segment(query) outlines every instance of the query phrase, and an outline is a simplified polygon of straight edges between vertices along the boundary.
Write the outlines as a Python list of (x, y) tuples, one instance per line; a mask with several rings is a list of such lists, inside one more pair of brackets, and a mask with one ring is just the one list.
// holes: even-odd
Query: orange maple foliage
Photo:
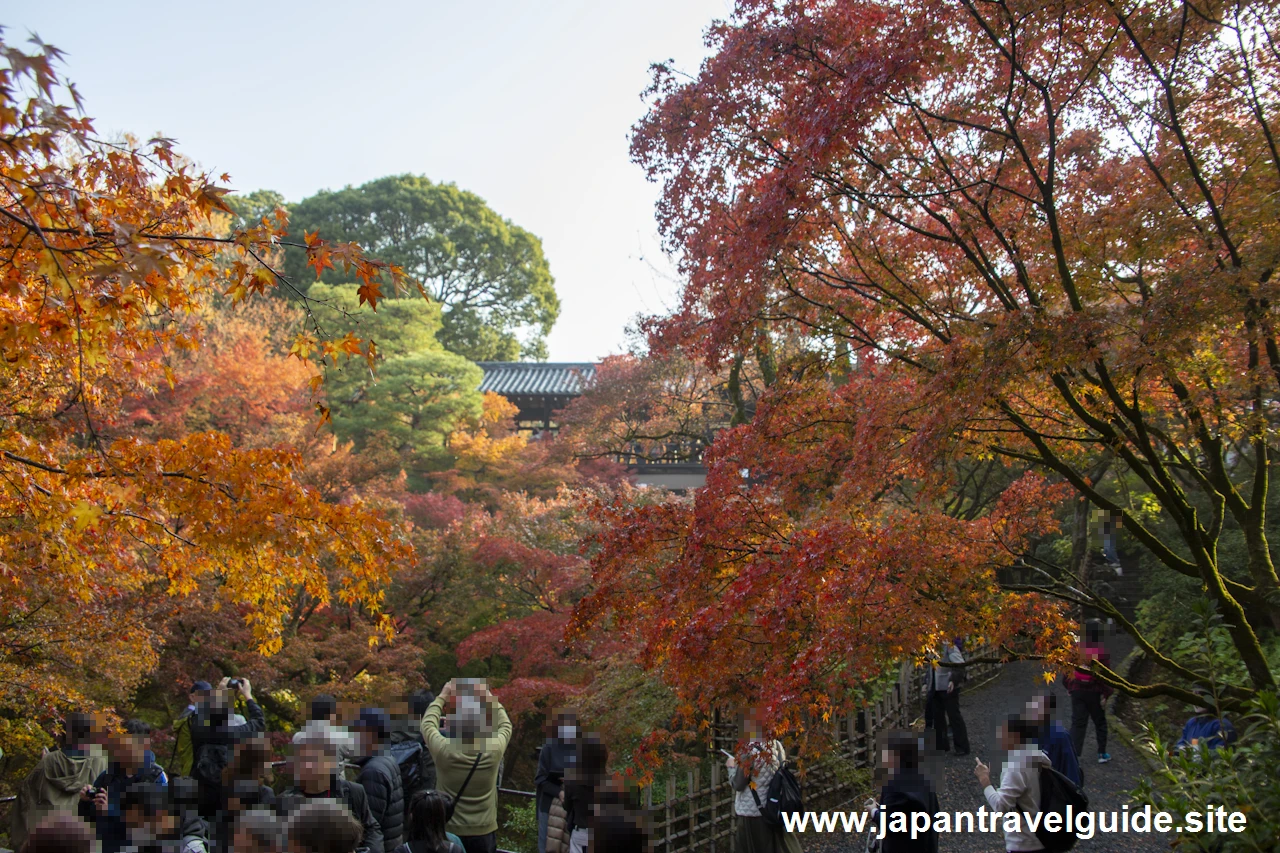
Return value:
[[(229, 293), (234, 300), (288, 284), (265, 263), (287, 234), (284, 211), (248, 230), (220, 236), (210, 217), (225, 209), (225, 190), (183, 162), (166, 139), (112, 144), (95, 136), (91, 122), (57, 97), (79, 98), (56, 74), (57, 50), (40, 44), (33, 54), (0, 44), (8, 67), (0, 69), (0, 235), (6, 250), (0, 262), (0, 515), (6, 520), (0, 534), (0, 707), (26, 712), (121, 694), (152, 667), (156, 638), (147, 620), (116, 605), (134, 596), (184, 595), (215, 578), (223, 600), (241, 606), (257, 647), (269, 652), (279, 647), (281, 623), (299, 589), (319, 601), (359, 602), (376, 614), (391, 565), (411, 558), (412, 550), (389, 524), (356, 499), (334, 504), (299, 480), (300, 453), (281, 447), (241, 447), (223, 429), (262, 412), (220, 412), (208, 398), (209, 430), (143, 438), (121, 416), (127, 403), (174, 379), (169, 357), (201, 347), (200, 314), (214, 294)], [(311, 234), (306, 245), (316, 259), (336, 260), (368, 286), (385, 279), (399, 286), (401, 271), (365, 258), (354, 245), (331, 246)], [(322, 329), (307, 332), (318, 347), (371, 355), (371, 343), (325, 341)], [(370, 286), (365, 299), (375, 305), (377, 290)]]

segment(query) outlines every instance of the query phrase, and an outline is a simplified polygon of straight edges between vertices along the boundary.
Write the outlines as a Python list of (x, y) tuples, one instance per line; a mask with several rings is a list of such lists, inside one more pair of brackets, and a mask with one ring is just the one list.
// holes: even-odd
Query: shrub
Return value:
[(1245, 717), (1237, 745), (1216, 750), (1189, 750), (1173, 754), (1153, 727), (1147, 726), (1142, 740), (1156, 758), (1157, 770), (1143, 781), (1135, 792), (1136, 801), (1173, 814), (1178, 821), (1188, 813), (1219, 805), (1229, 810), (1245, 813), (1248, 828), (1242, 834), (1222, 833), (1179, 834), (1179, 841), (1190, 848), (1225, 853), (1272, 850), (1280, 834), (1280, 785), (1275, 784), (1280, 772), (1280, 700), (1275, 693), (1264, 693), (1250, 705), (1250, 713)]

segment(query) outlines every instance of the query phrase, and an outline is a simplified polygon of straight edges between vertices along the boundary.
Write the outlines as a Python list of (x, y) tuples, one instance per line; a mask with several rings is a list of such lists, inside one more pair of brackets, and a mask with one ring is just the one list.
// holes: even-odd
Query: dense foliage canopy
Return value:
[[(829, 4), (745, 2), (708, 36), (712, 54), (692, 79), (658, 66), (651, 113), (636, 128), (632, 152), (662, 186), (659, 220), (689, 279), (679, 311), (649, 324), (652, 345), (723, 365), (780, 338), (792, 342), (751, 424), (720, 434), (707, 487), (692, 503), (612, 510), (582, 625), (614, 620), (638, 632), (650, 660), (691, 696), (768, 700), (774, 711), (834, 702), (851, 679), (944, 636), (968, 634), (1069, 664), (1070, 637), (1044, 593), (1128, 620), (1091, 588), (1084, 566), (1048, 562), (1034, 547), (1059, 526), (1056, 510), (1069, 492), (1121, 517), (1125, 534), (1170, 570), (1195, 580), (1217, 604), (1249, 682), (1227, 690), (1228, 702), (1276, 685), (1258, 633), (1280, 628), (1280, 587), (1265, 531), (1280, 364), (1275, 301), (1280, 174), (1275, 138), (1280, 68), (1278, 3), (917, 0)], [(1178, 663), (1138, 635), (1139, 644), (1182, 683), (1214, 688), (1210, 674)], [(1216, 547), (1225, 528), (1242, 530), (1248, 556), (1239, 565), (1223, 564)], [(994, 571), (1019, 562), (1041, 573), (1031, 589), (1001, 588)], [(1101, 489), (1095, 472), (1104, 456), (1138, 491)], [(1138, 689), (1109, 672), (1105, 677), (1131, 691), (1191, 696), (1171, 683)], [(1000, 477), (974, 476), (995, 460)]]
[[(239, 421), (268, 419), (272, 403), (235, 413), (213, 406), (200, 388), (183, 388), (192, 396), (194, 424), (149, 436), (135, 430), (140, 408), (131, 401), (176, 383), (174, 361), (201, 348), (201, 313), (224, 291), (235, 300), (284, 285), (268, 263), (284, 232), (283, 216), (224, 237), (216, 224), (225, 191), (178, 157), (167, 140), (108, 142), (95, 136), (91, 122), (56, 98), (79, 98), (55, 76), (56, 50), (40, 45), (33, 54), (0, 44), (0, 187), (0, 238), (7, 250), (0, 262), (0, 519), (0, 712), (37, 716), (52, 707), (117, 695), (139, 682), (155, 662), (158, 620), (151, 618), (167, 596), (186, 595), (211, 582), (226, 605), (237, 605), (256, 649), (279, 649), (285, 615), (300, 589), (321, 603), (338, 601), (367, 607), (373, 631), (390, 628), (378, 608), (390, 568), (414, 552), (392, 526), (358, 499), (332, 503), (300, 479), (300, 452), (280, 444), (239, 444), (232, 438)], [(402, 285), (399, 269), (368, 260), (354, 245), (327, 243), (312, 233), (302, 249), (317, 268), (344, 265), (372, 308), (379, 288)], [(301, 375), (316, 388), (323, 381), (317, 365), (303, 364), (304, 349), (329, 359), (370, 356), (369, 343), (350, 335), (337, 343), (299, 327), (293, 348), (296, 365), (267, 380), (280, 383)], [(236, 364), (235, 351), (217, 357)]]

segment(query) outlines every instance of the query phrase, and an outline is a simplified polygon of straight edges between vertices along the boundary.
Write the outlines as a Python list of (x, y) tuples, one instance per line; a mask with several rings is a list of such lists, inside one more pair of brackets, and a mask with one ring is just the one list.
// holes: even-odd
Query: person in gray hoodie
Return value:
[(61, 749), (47, 752), (28, 775), (19, 789), (11, 815), (10, 844), (18, 851), (32, 830), (51, 814), (61, 812), (74, 815), (78, 809), (81, 791), (95, 781), (107, 768), (108, 759), (101, 746), (93, 742), (95, 730), (93, 719), (87, 714), (74, 713), (67, 717), (65, 743)]

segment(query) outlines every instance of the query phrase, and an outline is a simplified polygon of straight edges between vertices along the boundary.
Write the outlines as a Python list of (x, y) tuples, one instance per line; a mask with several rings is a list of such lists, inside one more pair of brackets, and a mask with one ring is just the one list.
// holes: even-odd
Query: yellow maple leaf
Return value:
[(98, 520), (102, 514), (102, 509), (84, 500), (80, 500), (71, 508), (70, 514), (74, 520), (75, 531), (81, 532), (90, 527), (96, 527)]

